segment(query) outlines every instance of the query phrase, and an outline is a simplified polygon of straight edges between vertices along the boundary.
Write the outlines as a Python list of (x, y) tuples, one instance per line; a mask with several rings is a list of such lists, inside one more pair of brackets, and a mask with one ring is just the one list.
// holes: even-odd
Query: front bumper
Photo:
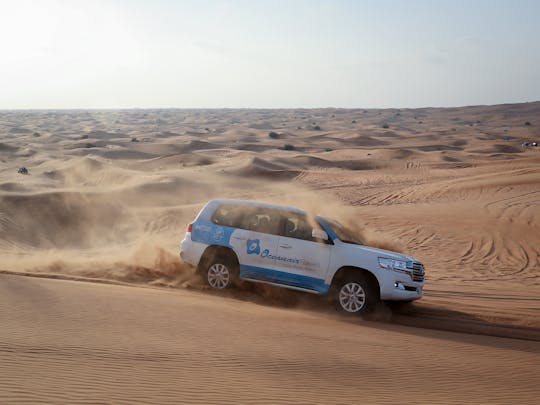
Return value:
[(410, 301), (422, 298), (424, 282), (416, 282), (412, 281), (410, 276), (406, 274), (401, 274), (397, 272), (389, 270), (390, 271), (385, 271), (383, 278), (378, 281), (381, 283), (381, 300)]

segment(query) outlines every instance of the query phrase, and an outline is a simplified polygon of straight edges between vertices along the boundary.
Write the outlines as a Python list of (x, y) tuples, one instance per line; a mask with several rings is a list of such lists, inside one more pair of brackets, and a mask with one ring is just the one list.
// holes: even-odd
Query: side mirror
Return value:
[(318, 229), (313, 229), (312, 232), (312, 237), (315, 239), (326, 241), (328, 240), (328, 235), (325, 231)]

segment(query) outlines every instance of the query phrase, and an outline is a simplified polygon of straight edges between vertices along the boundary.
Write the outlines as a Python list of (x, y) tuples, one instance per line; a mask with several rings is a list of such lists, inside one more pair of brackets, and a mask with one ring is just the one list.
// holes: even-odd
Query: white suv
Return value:
[(292, 207), (257, 202), (236, 200), (212, 200), (207, 203), (188, 227), (185, 237), (181, 244), (181, 256), (184, 261), (196, 267), (211, 287), (221, 289), (230, 287), (239, 279), (266, 283), (322, 295), (335, 294), (335, 301), (341, 309), (349, 313), (361, 313), (371, 310), (379, 300), (410, 301), (421, 298), (424, 281), (424, 266), (414, 258), (398, 253), (365, 246), (353, 232), (334, 220), (319, 216), (311, 218), (302, 210)]

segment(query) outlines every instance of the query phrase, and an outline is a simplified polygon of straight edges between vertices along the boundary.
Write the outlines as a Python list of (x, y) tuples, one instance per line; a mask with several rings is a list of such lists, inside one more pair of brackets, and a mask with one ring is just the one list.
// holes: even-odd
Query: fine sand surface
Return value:
[(199, 403), (203, 404), (242, 403), (266, 404), (395, 403), (505, 403), (536, 403), (540, 392), (540, 343), (510, 339), (444, 332), (340, 318), (335, 316), (257, 305), (217, 296), (186, 291), (175, 291), (0, 275), (0, 314), (2, 321), (0, 332), (0, 392), (3, 403)]
[[(359, 397), (370, 403), (424, 402), (535, 403), (540, 393), (540, 147), (521, 147), (524, 142), (540, 141), (540, 102), (523, 104), (437, 109), (198, 110), (40, 111), (0, 111), (0, 274), (0, 403), (26, 402), (69, 403), (88, 400), (100, 403), (169, 402), (357, 403)], [(186, 226), (208, 199), (217, 197), (244, 198), (291, 204), (345, 221), (362, 233), (367, 244), (407, 252), (426, 264), (425, 298), (404, 309), (382, 307), (369, 319), (342, 319), (320, 297), (247, 283), (238, 290), (220, 294), (209, 291), (177, 255)], [(29, 175), (16, 172), (26, 166)]]

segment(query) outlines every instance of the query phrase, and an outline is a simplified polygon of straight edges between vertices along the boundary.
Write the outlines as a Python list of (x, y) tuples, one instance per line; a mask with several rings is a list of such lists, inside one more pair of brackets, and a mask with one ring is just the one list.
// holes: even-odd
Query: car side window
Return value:
[(256, 232), (278, 235), (280, 226), (280, 218), (279, 213), (275, 210), (270, 209), (249, 207), (249, 209), (245, 213), (242, 222), (242, 228)]
[(284, 225), (282, 233), (283, 236), (293, 238), (306, 240), (313, 241), (312, 233), (313, 227), (308, 221), (306, 216), (298, 214), (292, 213), (282, 213), (284, 220)]
[(218, 207), (214, 213), (211, 218), (212, 222), (218, 225), (226, 226), (231, 227), (240, 227), (242, 216), (242, 211), (240, 206), (234, 205), (226, 204)]

